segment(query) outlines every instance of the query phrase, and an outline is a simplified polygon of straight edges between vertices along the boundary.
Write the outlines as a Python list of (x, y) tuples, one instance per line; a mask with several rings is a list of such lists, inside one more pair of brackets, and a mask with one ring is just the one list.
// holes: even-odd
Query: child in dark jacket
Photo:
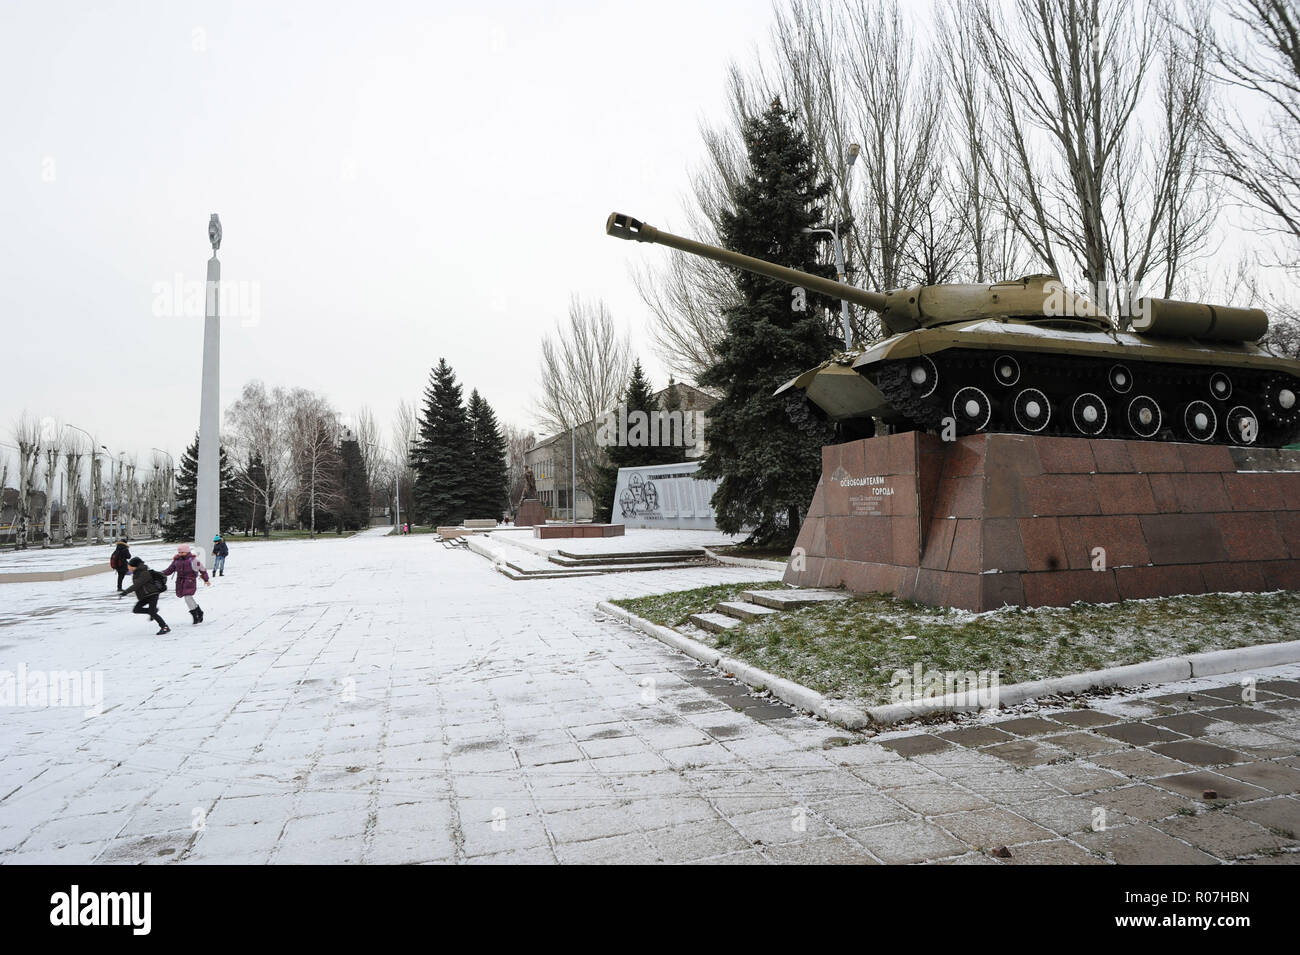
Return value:
[(119, 593), (123, 590), (123, 579), (130, 569), (128, 563), (132, 556), (125, 540), (119, 540), (110, 558), (110, 567), (117, 572), (117, 589)]
[(132, 557), (129, 562), (132, 573), (132, 586), (120, 592), (119, 598), (134, 593), (138, 599), (132, 611), (136, 614), (145, 614), (160, 627), (156, 635), (162, 635), (170, 632), (170, 628), (157, 611), (157, 601), (165, 586), (165, 578), (150, 569), (140, 557)]

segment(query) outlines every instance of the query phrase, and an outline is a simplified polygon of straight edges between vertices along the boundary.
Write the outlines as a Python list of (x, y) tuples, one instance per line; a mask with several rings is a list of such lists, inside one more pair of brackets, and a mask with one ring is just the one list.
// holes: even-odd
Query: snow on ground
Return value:
[[(208, 621), (195, 627), (171, 591), (160, 602), (174, 632), (164, 637), (113, 595), (111, 575), (0, 588), (0, 698), (6, 671), (67, 671), (90, 677), (87, 696), (71, 706), (0, 705), (0, 863), (683, 862), (867, 862), (939, 859), (992, 862), (979, 847), (1032, 839), (1014, 851), (1020, 860), (1093, 861), (1075, 830), (1089, 825), (1094, 798), (1080, 799), (1079, 765), (1043, 765), (1019, 772), (1002, 759), (945, 743), (914, 758), (789, 711), (594, 610), (597, 600), (775, 578), (774, 572), (730, 567), (702, 567), (542, 581), (510, 581), (474, 552), (444, 548), (431, 534), (389, 538), (383, 527), (352, 538), (233, 545), (226, 576), (198, 594)], [(1119, 771), (1089, 769), (1089, 783), (1120, 794), (1136, 787)], [(1290, 714), (1268, 734), (1299, 733)], [(102, 713), (95, 707), (94, 678), (102, 679)], [(1040, 807), (1044, 829), (1024, 821)], [(170, 548), (144, 554), (160, 562)]]
[(532, 528), (493, 531), (488, 537), (536, 552), (554, 553), (560, 550), (575, 554), (589, 554), (624, 553), (704, 547), (713, 547), (739, 543), (746, 535), (727, 535), (717, 531), (678, 529), (648, 529), (628, 528), (623, 536), (604, 538), (561, 538), (539, 539), (534, 537)]
[(10, 551), (0, 554), (0, 574), (47, 571), (56, 571), (80, 568), (100, 563), (108, 570), (108, 559), (113, 549), (111, 545), (96, 548), (52, 548), (47, 550), (33, 549), (22, 551)]

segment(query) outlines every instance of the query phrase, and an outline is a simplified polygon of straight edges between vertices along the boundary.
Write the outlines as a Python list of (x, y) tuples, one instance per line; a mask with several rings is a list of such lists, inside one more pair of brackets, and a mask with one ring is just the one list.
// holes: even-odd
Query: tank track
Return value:
[[(1050, 355), (1035, 352), (952, 349), (919, 358), (885, 363), (869, 374), (891, 406), (895, 428), (938, 432), (955, 425), (956, 434), (994, 432), (1278, 447), (1296, 442), (1300, 434), (1300, 378), (1274, 371)], [(1001, 380), (998, 375), (1013, 366), (1013, 381)]]
[(922, 397), (909, 378), (910, 362), (898, 361), (883, 365), (876, 373), (875, 384), (897, 414), (906, 420), (913, 430), (938, 430), (942, 424), (943, 412), (937, 396)]

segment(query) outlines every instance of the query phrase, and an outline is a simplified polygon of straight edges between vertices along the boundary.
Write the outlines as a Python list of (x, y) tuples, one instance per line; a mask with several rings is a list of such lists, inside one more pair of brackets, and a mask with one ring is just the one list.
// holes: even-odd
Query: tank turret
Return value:
[(1300, 362), (1277, 356), (1255, 344), (1266, 335), (1269, 320), (1262, 310), (1147, 298), (1138, 300), (1123, 329), (1089, 300), (1070, 291), (1055, 276), (1037, 275), (989, 284), (952, 284), (869, 291), (666, 232), (616, 212), (607, 218), (606, 233), (619, 238), (659, 244), (846, 301), (878, 313), (889, 337), (864, 349), (836, 355), (782, 385), (777, 392), (801, 392), (831, 420), (844, 423), (850, 432), (867, 433), (877, 420), (893, 431), (921, 429), (966, 434), (984, 431), (1274, 446), (1295, 442), (1300, 432)]

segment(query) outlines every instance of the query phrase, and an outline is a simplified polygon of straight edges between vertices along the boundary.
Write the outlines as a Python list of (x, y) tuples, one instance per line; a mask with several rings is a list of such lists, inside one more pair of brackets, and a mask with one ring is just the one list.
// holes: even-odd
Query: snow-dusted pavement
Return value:
[[(101, 563), (107, 571), (109, 558), (114, 548), (114, 543), (110, 541), (105, 543), (86, 545), (82, 543), (69, 547), (58, 546), (47, 548), (33, 545), (24, 550), (7, 550), (0, 552), (0, 573), (70, 569)], [(133, 541), (130, 545), (134, 554), (136, 548), (157, 549), (161, 545), (156, 541), (141, 542)]]
[(728, 536), (717, 531), (681, 530), (629, 529), (621, 536), (602, 538), (535, 538), (531, 528), (523, 529), (502, 529), (491, 532), (492, 539), (541, 553), (555, 553), (562, 550), (574, 554), (604, 554), (635, 553), (649, 551), (722, 546), (738, 543), (745, 535)]
[[(704, 568), (513, 583), (472, 552), (445, 549), (430, 535), (385, 538), (380, 530), (351, 539), (233, 545), (227, 575), (199, 594), (208, 621), (196, 627), (170, 591), (161, 603), (174, 632), (164, 638), (113, 596), (111, 574), (60, 583), (8, 585), (0, 594), (0, 671), (79, 671), (102, 676), (102, 714), (77, 706), (0, 706), (0, 861), (85, 863), (522, 862), (814, 862), (993, 861), (982, 848), (1012, 842), (1021, 861), (1097, 861), (1115, 848), (1092, 831), (1098, 805), (1112, 806), (1110, 838), (1153, 861), (1164, 851), (1211, 858), (1152, 819), (1187, 820), (1177, 803), (1197, 803), (1143, 779), (1195, 768), (1116, 739), (1059, 723), (1048, 745), (1064, 754), (1072, 743), (1094, 763), (1025, 762), (931, 735), (869, 743), (760, 698), (638, 633), (596, 615), (598, 600), (771, 576), (748, 568)], [(1281, 788), (1293, 785), (1297, 711), (1278, 705), (1268, 727), (1242, 727), (1234, 743), (1270, 767), (1235, 796), (1280, 818), (1300, 805)], [(1270, 832), (1261, 824), (1218, 812), (1218, 822), (1253, 827), (1243, 845)], [(992, 748), (1044, 731), (1007, 724)], [(1096, 764), (1107, 745), (1133, 753), (1106, 769)], [(170, 555), (157, 544), (140, 551), (156, 567)]]

